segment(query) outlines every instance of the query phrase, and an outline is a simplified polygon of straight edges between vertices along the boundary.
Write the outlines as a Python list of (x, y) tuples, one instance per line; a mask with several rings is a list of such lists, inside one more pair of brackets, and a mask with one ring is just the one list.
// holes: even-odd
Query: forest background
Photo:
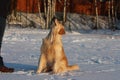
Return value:
[(116, 26), (119, 24), (120, 12), (120, 5), (119, 7), (120, 1), (118, 0), (12, 0), (11, 9), (12, 9), (12, 13), (8, 18), (8, 24), (13, 25), (18, 25), (21, 27), (33, 27), (37, 28), (46, 29), (50, 28), (50, 25), (52, 21), (53, 17), (56, 17), (65, 25), (66, 29), (70, 30), (87, 29), (113, 29), (111, 30), (119, 29), (119, 26)]

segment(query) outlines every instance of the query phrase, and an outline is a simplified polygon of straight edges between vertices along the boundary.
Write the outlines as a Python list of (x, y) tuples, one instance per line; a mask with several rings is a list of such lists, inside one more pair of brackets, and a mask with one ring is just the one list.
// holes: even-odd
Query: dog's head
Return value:
[(61, 35), (65, 34), (65, 30), (63, 25), (62, 25), (56, 18), (54, 22), (55, 24), (54, 28), (53, 26), (53, 31), (58, 34)]

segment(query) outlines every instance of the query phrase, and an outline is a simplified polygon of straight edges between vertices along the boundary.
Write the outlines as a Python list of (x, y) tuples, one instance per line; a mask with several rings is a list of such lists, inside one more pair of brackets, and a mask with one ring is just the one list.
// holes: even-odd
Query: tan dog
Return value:
[(70, 66), (68, 64), (67, 58), (64, 51), (62, 41), (62, 35), (66, 33), (65, 32), (63, 25), (59, 23), (59, 22), (56, 18), (55, 22), (55, 26), (52, 27), (49, 33), (46, 38), (44, 38), (42, 43), (41, 50), (41, 55), (39, 61), (37, 72), (38, 73), (44, 72), (53, 71), (53, 73), (58, 73), (74, 70), (79, 70), (79, 69), (78, 65), (74, 65)]

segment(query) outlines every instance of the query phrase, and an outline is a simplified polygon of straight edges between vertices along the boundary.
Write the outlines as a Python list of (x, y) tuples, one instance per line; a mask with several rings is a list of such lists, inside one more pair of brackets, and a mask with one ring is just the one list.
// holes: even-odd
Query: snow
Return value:
[(60, 74), (56, 74), (46, 73), (36, 74), (37, 65), (40, 53), (40, 49), (42, 38), (43, 38), (48, 34), (49, 30), (34, 29), (26, 28), (22, 28), (10, 27), (12, 28), (7, 28), (5, 32), (4, 39), (2, 47), (2, 55), (6, 66), (15, 68), (15, 72), (11, 73), (0, 73), (0, 80), (119, 80), (120, 76), (120, 31), (118, 30), (114, 31), (108, 30), (91, 30), (73, 31), (71, 32), (67, 31), (66, 35), (63, 36), (63, 43), (65, 51), (66, 54), (69, 62), (69, 64), (77, 64), (80, 66), (80, 70), (78, 71), (73, 71)]

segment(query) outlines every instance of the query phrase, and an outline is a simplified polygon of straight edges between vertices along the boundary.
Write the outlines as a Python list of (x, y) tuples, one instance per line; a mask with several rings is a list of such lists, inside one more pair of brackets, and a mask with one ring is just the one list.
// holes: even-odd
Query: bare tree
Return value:
[(118, 15), (118, 13), (120, 10), (120, 5), (119, 7), (120, 3), (120, 0), (115, 0), (115, 7), (114, 5), (115, 9), (115, 21), (117, 21), (117, 19), (120, 15)]
[(56, 16), (55, 15), (56, 7), (56, 0), (52, 0), (52, 17)]
[(12, 11), (11, 9), (10, 21), (14, 21), (18, 18), (16, 18), (17, 13), (16, 8), (17, 4), (17, 0), (11, 0), (11, 7)]
[(49, 25), (50, 13), (50, 6), (51, 0), (48, 0), (47, 8), (46, 17), (46, 29), (48, 29)]
[(46, 0), (48, 1), (44, 1), (44, 7), (46, 5), (45, 11), (46, 23), (46, 29), (48, 29), (50, 24), (51, 24), (51, 21), (55, 14), (55, 9), (56, 5), (55, 7), (56, 3), (56, 0)]
[(117, 5), (113, 7), (115, 7), (115, 23), (117, 20), (117, 12), (119, 5), (119, 0), (115, 0), (115, 5)]
[(43, 18), (41, 13), (40, 0), (38, 0), (38, 8), (40, 21), (41, 27), (43, 29), (45, 27)]
[(38, 9), (40, 20), (41, 23), (41, 12), (40, 9), (41, 11), (40, 4), (40, 0), (38, 0)]
[(112, 0), (111, 2), (112, 14), (112, 28), (114, 31), (116, 26), (115, 25), (116, 20), (115, 22), (115, 0)]
[(63, 17), (63, 23), (67, 22), (66, 21), (66, 14), (67, 14), (66, 10), (67, 4), (67, 0), (64, 0), (64, 6)]
[(96, 20), (95, 24), (95, 28), (98, 29), (99, 28), (98, 21), (98, 9), (97, 0), (94, 0), (95, 6), (95, 12), (96, 16), (95, 20)]
[(111, 6), (111, 0), (109, 0), (108, 3), (108, 24), (111, 30), (112, 28), (112, 21), (111, 14), (112, 16), (111, 11), (112, 7)]
[(44, 16), (46, 16), (47, 12), (47, 7), (46, 9), (47, 5), (47, 0), (44, 0)]
[(25, 26), (26, 28), (28, 24), (27, 20), (28, 22), (27, 18), (28, 19), (29, 8), (30, 4), (29, 0), (26, 0), (26, 26)]

